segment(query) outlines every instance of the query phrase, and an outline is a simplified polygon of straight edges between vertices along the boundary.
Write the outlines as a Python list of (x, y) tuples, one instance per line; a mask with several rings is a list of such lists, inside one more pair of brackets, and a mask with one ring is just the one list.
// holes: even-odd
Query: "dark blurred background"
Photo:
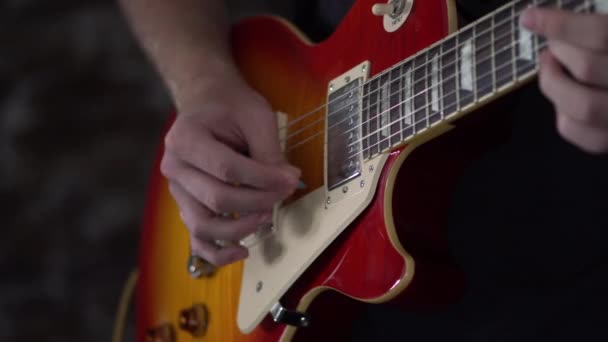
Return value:
[(0, 186), (3, 237), (0, 242), (0, 341), (109, 341), (118, 300), (124, 282), (136, 262), (140, 224), (150, 169), (161, 130), (171, 105), (163, 86), (137, 46), (115, 2), (111, 0), (5, 0), (0, 3)]

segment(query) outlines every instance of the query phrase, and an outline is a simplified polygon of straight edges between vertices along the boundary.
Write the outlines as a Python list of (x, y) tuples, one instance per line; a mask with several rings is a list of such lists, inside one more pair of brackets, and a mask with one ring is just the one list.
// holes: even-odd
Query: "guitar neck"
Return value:
[(582, 13), (608, 12), (608, 0), (518, 0), (513, 1), (449, 36), (370, 79), (363, 87), (362, 110), (361, 152), (364, 159), (370, 159), (385, 151), (405, 143), (435, 125), (469, 111), (476, 106), (491, 101), (499, 96), (516, 88), (518, 84), (533, 77), (537, 73), (539, 52), (547, 45), (544, 38), (530, 33), (519, 26), (519, 16), (526, 7), (533, 6), (560, 8)]

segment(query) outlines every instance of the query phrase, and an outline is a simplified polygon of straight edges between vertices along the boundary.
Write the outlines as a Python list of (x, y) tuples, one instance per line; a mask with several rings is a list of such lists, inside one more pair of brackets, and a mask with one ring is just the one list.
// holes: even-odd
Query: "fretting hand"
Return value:
[(539, 78), (541, 90), (554, 105), (556, 113), (556, 123), (558, 131), (563, 138), (587, 152), (597, 154), (608, 152), (608, 14), (583, 14), (553, 9), (530, 8), (523, 13), (521, 19), (522, 25), (534, 33), (546, 37), (549, 48), (541, 54)]

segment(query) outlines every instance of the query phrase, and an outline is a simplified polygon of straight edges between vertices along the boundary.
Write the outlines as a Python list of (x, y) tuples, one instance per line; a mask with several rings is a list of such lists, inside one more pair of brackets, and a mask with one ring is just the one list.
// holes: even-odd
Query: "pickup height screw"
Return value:
[(259, 292), (257, 293), (261, 292), (263, 286), (263, 282), (262, 281), (258, 281), (256, 285), (256, 292)]
[(365, 72), (366, 72), (366, 67), (364, 64), (362, 67), (362, 71)]
[(331, 198), (329, 197), (327, 197), (326, 203), (328, 206), (331, 202)]
[(347, 188), (349, 187), (345, 186), (342, 188), (343, 193), (347, 193), (349, 189)]
[(373, 172), (374, 168), (373, 165), (370, 165), (369, 168), (369, 172)]
[(331, 91), (333, 91), (333, 84), (330, 84), (329, 89)]
[(351, 78), (348, 76), (345, 77), (345, 81), (346, 83), (350, 82)]
[(360, 187), (363, 188), (365, 184), (364, 180), (361, 180), (360, 183)]

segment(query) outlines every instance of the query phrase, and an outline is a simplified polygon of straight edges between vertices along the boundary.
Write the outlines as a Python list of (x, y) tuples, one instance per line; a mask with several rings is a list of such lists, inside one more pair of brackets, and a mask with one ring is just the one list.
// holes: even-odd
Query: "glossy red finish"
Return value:
[[(403, 150), (393, 151), (384, 167), (372, 204), (330, 246), (301, 277), (280, 301), (288, 308), (295, 308), (305, 294), (321, 286), (333, 288), (349, 296), (364, 300), (373, 300), (384, 295), (398, 284), (409, 270), (403, 255), (395, 249), (389, 237), (385, 215), (388, 206), (393, 205), (394, 223), (400, 241), (416, 261), (416, 272), (412, 282), (394, 302), (411, 306), (435, 304), (452, 300), (463, 284), (458, 271), (449, 261), (445, 232), (450, 195), (461, 169), (480, 151), (477, 144), (489, 141), (483, 134), (458, 133), (464, 130), (456, 130), (418, 149), (406, 158), (394, 184), (389, 183), (389, 174)], [(235, 27), (232, 42), (236, 61), (249, 81), (279, 109), (300, 100), (297, 90), (307, 90), (322, 103), (329, 81), (365, 60), (371, 61), (371, 74), (375, 74), (437, 41), (448, 33), (448, 10), (445, 0), (415, 1), (410, 17), (399, 31), (387, 35), (382, 26), (382, 19), (371, 15), (371, 8), (378, 0), (358, 0), (335, 33), (320, 45), (307, 46), (281, 22), (264, 18), (251, 19)], [(141, 275), (137, 293), (138, 337), (141, 342), (146, 329), (155, 323), (152, 312), (163, 310), (155, 302), (155, 296), (162, 296), (154, 283), (156, 269), (150, 256), (164, 243), (157, 238), (155, 222), (159, 208), (156, 199), (161, 183), (157, 160), (141, 239), (140, 268)], [(314, 327), (299, 330), (296, 337), (302, 341), (324, 340), (344, 334), (361, 307), (359, 303), (333, 291), (326, 291), (313, 301), (309, 311), (313, 317)], [(285, 328), (267, 319), (246, 340), (274, 341), (279, 339)], [(296, 83), (290, 97), (289, 79), (282, 79), (283, 74), (316, 88), (299, 88)], [(264, 78), (260, 76), (259, 69), (272, 71), (280, 76)], [(304, 175), (306, 184), (318, 184), (318, 176)], [(392, 202), (385, 202), (385, 196), (392, 193)], [(226, 322), (226, 329), (237, 329), (231, 325)], [(303, 161), (309, 156), (298, 156)]]

